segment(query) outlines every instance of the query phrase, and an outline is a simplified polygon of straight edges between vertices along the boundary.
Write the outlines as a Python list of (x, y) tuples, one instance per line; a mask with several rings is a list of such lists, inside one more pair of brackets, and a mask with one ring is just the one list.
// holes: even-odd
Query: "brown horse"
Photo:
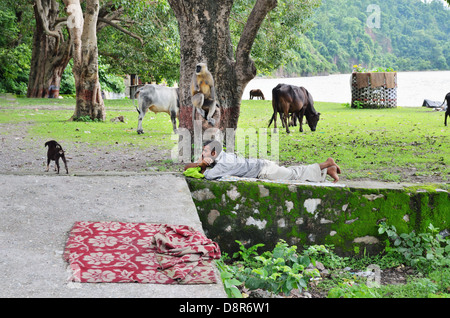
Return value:
[(314, 108), (314, 103), (311, 94), (303, 87), (298, 87), (293, 85), (279, 84), (272, 90), (272, 104), (274, 112), (269, 124), (269, 128), (273, 120), (274, 122), (274, 127), (276, 130), (276, 115), (279, 113), (282, 124), (286, 129), (286, 133), (290, 133), (288, 122), (289, 115), (293, 113), (294, 119), (299, 119), (300, 127), (299, 131), (303, 132), (302, 124), (303, 122), (303, 116), (305, 115), (311, 131), (315, 131), (318, 122), (320, 118), (320, 114)]
[(250, 100), (254, 99), (252, 98), (255, 97), (259, 97), (259, 99), (265, 100), (264, 95), (260, 89), (254, 89), (250, 91)]

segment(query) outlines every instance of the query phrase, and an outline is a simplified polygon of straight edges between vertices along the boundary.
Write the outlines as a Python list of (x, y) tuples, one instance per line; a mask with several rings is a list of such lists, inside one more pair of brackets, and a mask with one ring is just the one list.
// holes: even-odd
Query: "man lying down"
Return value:
[(309, 165), (305, 165), (286, 167), (277, 165), (275, 162), (263, 159), (253, 159), (255, 158), (246, 159), (231, 153), (223, 152), (221, 143), (215, 140), (209, 140), (204, 143), (201, 157), (197, 162), (186, 164), (184, 170), (200, 167), (200, 173), (204, 175), (206, 179), (212, 180), (228, 176), (274, 180), (290, 180), (316, 182), (325, 182), (327, 174), (333, 179), (333, 183), (338, 182), (341, 171), (339, 166), (336, 163), (333, 158), (328, 158), (324, 163), (316, 163)]

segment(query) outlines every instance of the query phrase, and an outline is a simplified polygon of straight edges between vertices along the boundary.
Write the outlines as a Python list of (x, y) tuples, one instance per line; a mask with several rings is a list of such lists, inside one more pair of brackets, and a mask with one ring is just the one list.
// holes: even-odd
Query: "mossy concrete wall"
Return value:
[(208, 237), (216, 241), (224, 252), (232, 253), (238, 250), (239, 246), (235, 241), (239, 240), (248, 247), (262, 242), (266, 246), (258, 251), (273, 249), (280, 238), (299, 247), (316, 244), (333, 244), (338, 254), (345, 255), (367, 252), (372, 255), (381, 251), (385, 245), (386, 237), (378, 235), (378, 224), (383, 221), (396, 227), (399, 233), (414, 231), (426, 231), (430, 223), (441, 230), (450, 228), (450, 195), (448, 191), (431, 186), (425, 188), (377, 189), (299, 185), (238, 181), (232, 182), (210, 181), (200, 179), (186, 178), (204, 230)]

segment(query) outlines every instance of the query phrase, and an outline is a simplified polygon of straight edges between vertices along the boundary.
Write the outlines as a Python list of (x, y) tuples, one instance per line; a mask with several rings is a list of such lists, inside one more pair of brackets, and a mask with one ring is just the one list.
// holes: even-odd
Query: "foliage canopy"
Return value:
[(368, 69), (376, 67), (391, 68), (401, 71), (446, 70), (450, 69), (450, 55), (446, 54), (450, 48), (450, 26), (447, 22), (450, 18), (450, 10), (444, 8), (441, 2), (435, 1), (426, 4), (419, 0), (379, 0), (375, 6), (373, 0), (344, 0), (340, 1), (322, 0), (322, 4), (312, 17), (313, 27), (301, 37), (301, 44), (295, 52), (295, 59), (285, 68), (285, 72), (290, 75), (313, 75), (323, 73), (351, 73), (353, 65), (361, 64)]
[[(424, 3), (419, 0), (378, 0), (378, 11), (369, 11), (369, 6), (373, 4), (371, 0), (342, 1), (320, 0), (279, 0), (276, 8), (270, 12), (259, 31), (251, 53), (259, 74), (271, 74), (277, 69), (276, 75), (311, 75), (327, 73), (350, 73), (354, 64), (370, 69), (375, 67), (392, 68), (398, 71), (450, 70), (450, 55), (446, 54), (450, 49), (450, 26), (448, 22), (450, 14), (439, 1)], [(110, 83), (103, 81), (112, 75), (139, 74), (144, 82), (152, 81), (173, 83), (179, 79), (180, 54), (178, 24), (170, 7), (166, 0), (148, 1), (113, 0), (114, 4), (123, 8), (123, 13), (120, 19), (122, 27), (141, 37), (145, 44), (113, 27), (104, 27), (98, 34), (98, 40), (101, 68), (109, 74), (102, 76), (102, 85), (110, 90), (122, 89), (115, 84), (119, 78), (110, 78)], [(33, 0), (24, 1), (0, 0), (0, 26), (2, 30), (0, 41), (0, 92), (25, 94), (30, 68), (34, 22)], [(244, 24), (256, 0), (235, 0), (229, 22), (233, 46), (237, 46)], [(73, 93), (71, 72), (66, 70), (60, 92)], [(367, 22), (378, 13), (379, 25), (372, 26)]]

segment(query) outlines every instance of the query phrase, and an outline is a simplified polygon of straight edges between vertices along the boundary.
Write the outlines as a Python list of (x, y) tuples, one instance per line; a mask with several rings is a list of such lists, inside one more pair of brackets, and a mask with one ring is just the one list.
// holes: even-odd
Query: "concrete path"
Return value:
[(171, 174), (151, 175), (59, 176), (50, 173), (46, 175), (0, 175), (0, 297), (44, 297), (48, 298), (67, 297), (138, 297), (183, 298), (211, 297), (218, 298), (226, 297), (220, 278), (218, 284), (198, 285), (122, 284), (76, 284), (68, 282), (70, 273), (67, 269), (67, 264), (63, 259), (63, 252), (68, 233), (75, 221), (113, 221), (158, 223), (188, 225), (196, 229), (203, 231), (195, 206), (184, 178)]

